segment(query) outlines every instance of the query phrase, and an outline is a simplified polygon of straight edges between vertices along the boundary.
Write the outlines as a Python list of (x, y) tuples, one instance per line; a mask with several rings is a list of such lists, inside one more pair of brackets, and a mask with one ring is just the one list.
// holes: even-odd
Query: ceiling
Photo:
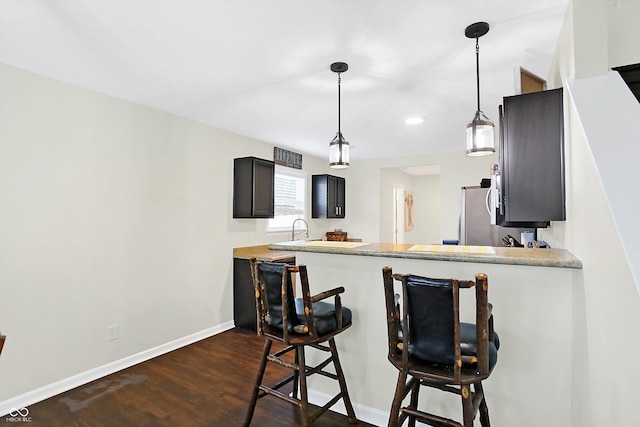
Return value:
[[(519, 66), (545, 79), (549, 72), (568, 0), (172, 0), (50, 1), (0, 0), (0, 62), (271, 143), (297, 152), (323, 157), (328, 156), (328, 144), (337, 132), (337, 75), (330, 70), (330, 64), (337, 61), (348, 62), (349, 70), (341, 75), (341, 131), (352, 147), (351, 160), (421, 154), (465, 149), (465, 127), (476, 111), (476, 73), (475, 40), (464, 37), (465, 26), (478, 21), (487, 21), (492, 29), (480, 41), (481, 108), (496, 123), (501, 97), (515, 94), (514, 71)], [(422, 116), (424, 123), (406, 126), (405, 118)]]

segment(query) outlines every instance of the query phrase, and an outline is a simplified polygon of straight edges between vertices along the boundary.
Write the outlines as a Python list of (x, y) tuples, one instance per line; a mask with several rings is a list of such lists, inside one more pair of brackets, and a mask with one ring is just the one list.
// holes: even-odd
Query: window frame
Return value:
[[(274, 217), (268, 219), (266, 226), (266, 233), (279, 233), (291, 231), (291, 226), (296, 218), (306, 219), (308, 208), (307, 209), (308, 175), (306, 171), (279, 165), (276, 164), (274, 172)], [(302, 201), (302, 214), (297, 216), (291, 215), (281, 215), (281, 217), (288, 217), (286, 225), (284, 222), (285, 218), (278, 218), (278, 211), (276, 202), (278, 195), (275, 181), (278, 175), (282, 175), (303, 180), (301, 199), (296, 200), (299, 202)]]

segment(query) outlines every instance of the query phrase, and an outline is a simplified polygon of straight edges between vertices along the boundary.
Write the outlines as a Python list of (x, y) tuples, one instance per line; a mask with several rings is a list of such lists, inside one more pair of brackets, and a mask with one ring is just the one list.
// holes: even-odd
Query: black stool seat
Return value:
[[(319, 336), (328, 334), (339, 329), (336, 320), (335, 306), (336, 305), (324, 302), (312, 303), (312, 308), (314, 316), (316, 331)], [(302, 298), (296, 298), (295, 303), (296, 313), (299, 324), (304, 324), (305, 320), (304, 301)], [(351, 325), (352, 319), (352, 314), (350, 309), (346, 307), (342, 307), (342, 325), (346, 327)]]

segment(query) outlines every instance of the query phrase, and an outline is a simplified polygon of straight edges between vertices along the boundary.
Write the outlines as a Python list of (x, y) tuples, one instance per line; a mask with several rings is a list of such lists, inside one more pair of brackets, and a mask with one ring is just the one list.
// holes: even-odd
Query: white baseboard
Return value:
[(234, 322), (230, 321), (175, 340), (141, 352), (109, 363), (28, 392), (0, 402), (0, 414), (7, 415), (14, 409), (21, 408), (27, 408), (28, 406), (85, 384), (113, 373), (201, 340), (233, 328)]
[[(356, 416), (359, 420), (378, 426), (387, 426), (389, 417), (389, 413), (378, 409), (352, 402)], [(310, 403), (319, 406), (323, 406), (333, 398), (333, 396), (310, 389), (308, 391), (308, 398)], [(341, 414), (346, 415), (346, 411), (342, 400), (339, 400), (336, 404), (331, 407), (331, 410)]]

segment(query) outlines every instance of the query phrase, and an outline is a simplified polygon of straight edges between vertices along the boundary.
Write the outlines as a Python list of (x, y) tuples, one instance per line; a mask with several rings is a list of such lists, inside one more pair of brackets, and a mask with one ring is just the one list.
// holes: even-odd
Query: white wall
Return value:
[[(550, 230), (550, 238), (557, 240), (583, 261), (584, 294), (574, 300), (574, 323), (586, 326), (584, 330), (576, 328), (572, 369), (574, 373), (572, 423), (575, 427), (622, 426), (637, 424), (637, 380), (640, 376), (640, 368), (629, 359), (640, 351), (640, 343), (633, 338), (636, 326), (640, 324), (640, 297), (634, 285), (632, 269), (638, 269), (638, 262), (625, 256), (625, 239), (632, 245), (637, 245), (637, 225), (619, 227), (640, 208), (635, 188), (640, 180), (640, 174), (634, 165), (640, 140), (627, 130), (636, 125), (639, 105), (627, 103), (629, 94), (621, 95), (618, 77), (608, 73), (608, 67), (640, 62), (638, 17), (640, 13), (640, 1), (619, 1), (619, 8), (607, 9), (605, 0), (573, 1), (558, 47), (557, 73), (565, 85), (565, 142), (567, 165), (567, 221), (563, 226)], [(605, 43), (590, 43), (594, 33), (604, 35)]]
[(636, 291), (631, 273), (607, 201), (607, 197), (586, 136), (574, 109), (572, 109), (571, 132), (571, 162), (574, 173), (570, 180), (572, 195), (569, 201), (572, 213), (567, 221), (572, 237), (571, 251), (584, 262), (584, 301), (576, 301), (577, 306), (583, 313), (574, 320), (580, 325), (586, 325), (585, 334), (575, 334), (574, 377), (574, 426), (591, 427), (606, 425), (611, 427), (633, 425), (637, 420), (636, 400), (637, 380), (640, 376), (640, 367), (628, 361), (629, 355), (640, 351), (640, 342), (632, 338), (636, 325), (640, 325), (640, 297)]
[(619, 238), (639, 292), (640, 294), (640, 222), (640, 200), (636, 196), (639, 192), (637, 187), (640, 180), (640, 170), (637, 166), (637, 160), (640, 156), (640, 138), (637, 131), (637, 121), (640, 116), (640, 104), (617, 72), (612, 71), (603, 76), (586, 79), (568, 79), (568, 88), (576, 110), (579, 111), (579, 125), (588, 136), (589, 148), (593, 162), (598, 171), (599, 183), (606, 195), (606, 203), (612, 215), (616, 232)]
[(640, 1), (636, 0), (619, 0), (619, 7), (609, 9), (606, 14), (607, 22), (607, 53), (609, 65), (611, 67), (621, 66), (633, 64), (640, 62), (640, 48), (637, 42), (640, 38), (640, 27), (637, 23), (638, 16), (640, 16)]
[[(0, 285), (0, 331), (8, 336), (0, 362), (0, 402), (86, 371), (232, 320), (232, 247), (288, 240), (288, 234), (265, 235), (266, 220), (232, 220), (232, 184), (233, 158), (251, 155), (272, 159), (273, 146), (178, 117), (116, 99), (7, 66), (0, 65)], [(303, 156), (303, 167), (309, 174), (330, 172), (326, 160)], [(329, 220), (312, 220), (310, 224), (312, 237), (318, 237), (335, 225)], [(119, 324), (119, 340), (108, 341), (107, 327)]]

